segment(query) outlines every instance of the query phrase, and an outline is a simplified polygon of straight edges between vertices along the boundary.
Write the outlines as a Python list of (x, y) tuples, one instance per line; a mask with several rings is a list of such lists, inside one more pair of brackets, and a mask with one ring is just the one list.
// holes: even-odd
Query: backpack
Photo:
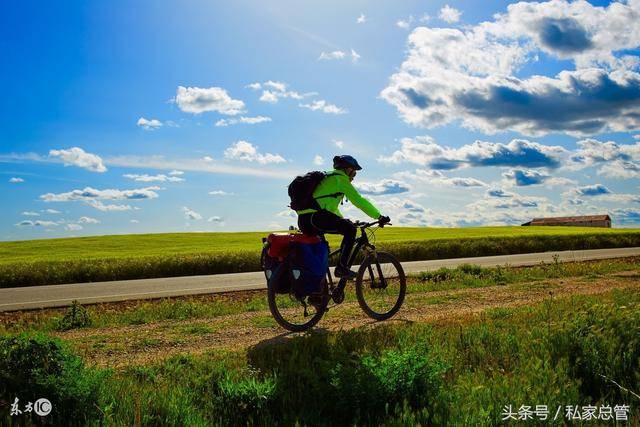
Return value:
[[(313, 195), (314, 191), (324, 178), (335, 175), (335, 173), (328, 173), (320, 171), (312, 171), (304, 175), (296, 177), (288, 186), (288, 194), (291, 199), (290, 208), (296, 211), (307, 209), (314, 209), (318, 210), (321, 209)], [(341, 193), (326, 195), (320, 197), (334, 197), (340, 195)]]

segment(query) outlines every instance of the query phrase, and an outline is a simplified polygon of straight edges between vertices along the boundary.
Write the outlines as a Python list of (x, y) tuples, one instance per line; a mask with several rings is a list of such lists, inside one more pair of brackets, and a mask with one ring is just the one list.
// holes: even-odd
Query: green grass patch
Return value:
[[(199, 297), (170, 298), (156, 301), (140, 301), (124, 304), (89, 305), (74, 309), (73, 306), (63, 310), (39, 311), (28, 311), (18, 314), (0, 313), (0, 331), (12, 332), (29, 331), (45, 331), (66, 330), (60, 327), (64, 318), (74, 318), (74, 313), (82, 312), (91, 322), (82, 327), (94, 328), (145, 324), (170, 320), (176, 321), (202, 319), (242, 313), (268, 310), (265, 292), (253, 292), (242, 298), (226, 295)], [(512, 267), (506, 266), (487, 268), (470, 265), (421, 273), (408, 278), (407, 291), (409, 295), (436, 291), (471, 288), (522, 283), (542, 282), (551, 278), (590, 277), (600, 277), (617, 273), (640, 269), (640, 258), (636, 257), (629, 258), (571, 263), (553, 263), (527, 267)], [(345, 301), (352, 302), (356, 300), (352, 284), (347, 289)], [(433, 297), (430, 303), (447, 302), (440, 297)], [(361, 309), (354, 308), (356, 313)], [(339, 308), (344, 312), (345, 308)]]
[[(286, 339), (268, 340), (242, 352), (217, 351), (197, 356), (177, 356), (149, 366), (134, 366), (118, 372), (106, 372), (98, 388), (90, 387), (92, 394), (73, 396), (69, 406), (87, 410), (78, 412), (80, 423), (118, 425), (493, 425), (501, 424), (504, 405), (547, 405), (551, 408), (568, 405), (603, 405), (630, 404), (630, 426), (640, 421), (640, 404), (628, 390), (640, 390), (640, 294), (630, 289), (594, 296), (575, 296), (526, 307), (490, 310), (474, 320), (435, 325), (419, 324), (391, 324), (334, 333), (317, 332)], [(34, 348), (20, 344), (20, 354), (14, 348), (15, 338), (0, 340), (0, 351), (10, 351), (15, 362), (1, 371), (17, 385), (0, 390), (0, 400), (8, 401), (8, 396), (19, 391), (18, 384), (37, 382), (46, 359), (28, 355), (41, 353), (42, 344), (57, 354), (57, 342), (44, 339)], [(71, 383), (56, 380), (47, 391), (49, 396), (65, 396), (68, 385), (90, 383), (96, 374), (79, 367), (77, 359), (65, 354), (58, 364), (65, 368), (73, 366)]]
[[(0, 242), (0, 287), (29, 286), (47, 284), (72, 283), (254, 271), (258, 270), (262, 238), (267, 232), (247, 233), (189, 233), (105, 236), (8, 242)], [(455, 229), (443, 228), (415, 228), (387, 227), (376, 232), (375, 238), (378, 248), (394, 253), (401, 261), (451, 258), (549, 251), (640, 246), (640, 229), (600, 229), (573, 227), (480, 227)], [(337, 246), (338, 240), (332, 235), (329, 240), (333, 248)]]

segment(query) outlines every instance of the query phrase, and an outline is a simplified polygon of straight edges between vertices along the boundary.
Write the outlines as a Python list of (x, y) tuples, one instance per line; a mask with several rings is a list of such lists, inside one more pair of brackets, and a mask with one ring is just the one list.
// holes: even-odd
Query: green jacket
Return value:
[[(339, 169), (334, 169), (333, 171), (327, 172), (328, 176), (321, 181), (314, 191), (313, 196), (321, 208), (337, 215), (343, 217), (338, 208), (344, 196), (367, 215), (376, 220), (381, 216), (379, 210), (367, 200), (361, 196), (351, 183), (345, 172)], [(299, 215), (316, 211), (316, 209), (307, 209), (296, 211)], [(322, 197), (330, 195), (330, 197)]]

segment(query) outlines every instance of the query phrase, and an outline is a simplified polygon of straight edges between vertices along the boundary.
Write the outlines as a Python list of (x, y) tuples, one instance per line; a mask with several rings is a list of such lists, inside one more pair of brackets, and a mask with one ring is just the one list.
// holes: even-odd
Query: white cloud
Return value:
[(283, 157), (277, 154), (266, 153), (265, 155), (258, 152), (258, 147), (246, 141), (240, 140), (226, 149), (225, 148), (224, 155), (226, 159), (246, 161), (252, 162), (255, 161), (261, 164), (278, 163), (287, 162)]
[(253, 90), (263, 90), (259, 101), (270, 103), (277, 103), (279, 99), (286, 98), (301, 100), (308, 96), (318, 95), (314, 92), (311, 92), (302, 94), (295, 91), (287, 90), (288, 85), (282, 82), (274, 81), (269, 80), (269, 81), (262, 83), (262, 84), (258, 82), (247, 85), (247, 87)]
[(24, 181), (24, 179), (17, 177), (11, 177), (8, 182), (11, 183), (23, 183)]
[(214, 161), (214, 159), (210, 156), (205, 156), (201, 159), (205, 162), (209, 163)]
[(131, 210), (134, 208), (129, 205), (105, 204), (98, 200), (86, 200), (85, 203), (90, 206), (94, 208), (103, 212), (122, 211), (126, 211)]
[(196, 114), (213, 111), (227, 115), (235, 115), (245, 112), (245, 105), (243, 101), (232, 99), (224, 88), (216, 87), (205, 88), (193, 87), (187, 87), (179, 86), (176, 93), (175, 101), (179, 108), (184, 112)]
[(61, 158), (65, 166), (71, 166), (71, 165), (83, 168), (90, 171), (102, 173), (107, 171), (107, 168), (104, 166), (102, 158), (94, 154), (88, 153), (78, 147), (74, 147), (64, 150), (49, 150), (49, 156)]
[(396, 26), (403, 29), (409, 29), (410, 25), (413, 21), (413, 17), (409, 17), (411, 18), (405, 20), (405, 19), (398, 20), (396, 23)]
[(224, 220), (219, 216), (212, 216), (207, 219), (207, 222), (214, 223), (221, 226), (224, 225)]
[(26, 216), (39, 216), (39, 213), (31, 211), (23, 211), (21, 214), (21, 215)]
[[(461, 29), (417, 27), (409, 36), (407, 57), (397, 73), (391, 76), (389, 84), (381, 93), (382, 98), (396, 107), (401, 118), (409, 124), (429, 128), (459, 120), (463, 126), (489, 133), (511, 130), (534, 136), (560, 131), (573, 135), (586, 135), (609, 131), (628, 131), (640, 129), (640, 74), (636, 71), (640, 63), (638, 57), (624, 52), (640, 46), (640, 2), (613, 2), (606, 8), (593, 6), (586, 2), (557, 0), (543, 3), (523, 2), (509, 5), (506, 13), (494, 15), (493, 20)], [(525, 64), (536, 62), (541, 53), (553, 59), (573, 61), (576, 70), (563, 70), (555, 76), (536, 75), (525, 77), (516, 75)]]
[(428, 136), (421, 136), (414, 138), (401, 138), (401, 149), (386, 157), (380, 156), (377, 160), (384, 163), (412, 163), (440, 170), (450, 170), (465, 167), (492, 166), (517, 166), (554, 168), (560, 166), (562, 158), (567, 154), (567, 150), (560, 146), (550, 146), (516, 138), (507, 144), (479, 141), (456, 148), (442, 146), (436, 143), (434, 139)]
[(341, 140), (333, 139), (332, 142), (337, 148), (342, 149), (344, 148), (344, 141)]
[(471, 187), (485, 187), (489, 184), (475, 178), (469, 177), (447, 177), (441, 172), (437, 170), (416, 169), (414, 172), (405, 171), (394, 174), (397, 178), (412, 180), (437, 186), (460, 187), (468, 188)]
[(83, 216), (79, 218), (78, 223), (93, 224), (97, 224), (101, 222), (97, 219), (91, 217)]
[(215, 124), (216, 127), (224, 127), (237, 124), (257, 124), (266, 122), (270, 122), (272, 120), (270, 117), (262, 116), (248, 117), (242, 116), (237, 119), (233, 118), (229, 119), (222, 119), (218, 120)]
[(41, 211), (44, 212), (51, 214), (61, 214), (61, 212), (57, 210), (53, 209), (48, 209)]
[(184, 174), (184, 172), (179, 170), (173, 170), (168, 174), (171, 176), (180, 176)]
[(155, 191), (162, 189), (159, 187), (149, 187), (137, 189), (127, 190), (110, 189), (98, 190), (90, 187), (86, 187), (81, 190), (73, 190), (69, 192), (56, 194), (52, 193), (47, 193), (40, 196), (40, 199), (46, 202), (66, 202), (71, 201), (110, 200), (121, 200), (126, 199), (130, 200), (151, 199), (159, 197)]
[(313, 161), (314, 164), (319, 166), (323, 164), (324, 163), (324, 159), (323, 157), (319, 155), (315, 155)]
[(178, 176), (172, 175), (168, 176), (164, 174), (151, 175), (145, 174), (124, 174), (123, 177), (131, 179), (135, 181), (142, 182), (183, 182), (186, 180)]
[(201, 220), (202, 216), (198, 213), (194, 211), (187, 207), (182, 207), (182, 210), (184, 213), (185, 218), (191, 220)]
[(59, 224), (53, 221), (48, 221), (38, 220), (34, 221), (30, 220), (24, 220), (14, 225), (19, 226), (27, 226), (48, 227), (54, 227), (59, 225)]
[(328, 52), (321, 52), (320, 57), (319, 55), (318, 60), (334, 60), (341, 59), (345, 58), (346, 54), (344, 51), (338, 50), (334, 50), (336, 51)]
[(603, 142), (595, 139), (585, 139), (577, 142), (578, 148), (571, 157), (568, 166), (572, 169), (578, 169), (593, 166), (600, 166), (598, 174), (610, 178), (629, 179), (636, 178), (640, 178), (640, 141), (633, 144), (618, 144), (612, 141)]
[(132, 219), (131, 218), (130, 223), (136, 224), (140, 223), (140, 221), (136, 219)]
[(143, 117), (140, 117), (137, 122), (137, 126), (141, 127), (145, 130), (152, 131), (159, 128), (163, 125), (161, 121), (154, 119), (149, 120)]
[(439, 16), (440, 19), (448, 23), (455, 23), (459, 21), (461, 15), (460, 11), (448, 5), (445, 5), (440, 9)]
[(544, 185), (548, 187), (574, 185), (578, 182), (567, 178), (559, 177), (554, 177), (544, 172), (535, 170), (521, 169), (513, 169), (502, 174), (502, 175), (506, 180), (504, 184), (508, 186), (527, 186)]
[(356, 63), (362, 57), (353, 49), (351, 49), (351, 56), (352, 62)]
[(377, 182), (360, 182), (355, 185), (362, 194), (377, 195), (382, 195), (397, 194), (407, 192), (411, 189), (409, 185), (401, 181), (389, 179), (383, 179)]
[(308, 104), (299, 104), (301, 107), (309, 109), (313, 111), (321, 111), (328, 114), (345, 114), (349, 111), (341, 107), (331, 104), (324, 100), (316, 100)]
[(235, 194), (231, 192), (227, 192), (223, 190), (213, 190), (208, 193), (209, 195), (220, 196), (230, 196)]
[(78, 231), (83, 229), (83, 227), (79, 224), (72, 223), (65, 225), (65, 229), (68, 231)]
[(362, 24), (367, 22), (367, 18), (366, 17), (362, 12), (356, 20), (357, 25), (358, 24)]

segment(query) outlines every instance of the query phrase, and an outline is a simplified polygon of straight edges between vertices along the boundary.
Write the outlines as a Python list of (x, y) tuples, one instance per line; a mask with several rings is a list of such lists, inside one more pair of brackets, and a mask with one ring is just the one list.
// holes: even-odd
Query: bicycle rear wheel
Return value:
[[(278, 278), (273, 276), (268, 285), (268, 290), (267, 294), (269, 308), (274, 318), (279, 325), (288, 330), (294, 332), (301, 332), (309, 329), (316, 325), (325, 313), (329, 297), (326, 279), (322, 284), (322, 291), (316, 295), (308, 296), (297, 296), (293, 290), (289, 293), (277, 293), (275, 288)], [(287, 269), (281, 269), (279, 274), (288, 274)]]
[(363, 311), (370, 317), (376, 320), (386, 320), (393, 316), (400, 308), (404, 300), (406, 291), (406, 277), (402, 266), (394, 256), (386, 252), (378, 252), (368, 256), (360, 266), (356, 280), (356, 293), (359, 304)]

